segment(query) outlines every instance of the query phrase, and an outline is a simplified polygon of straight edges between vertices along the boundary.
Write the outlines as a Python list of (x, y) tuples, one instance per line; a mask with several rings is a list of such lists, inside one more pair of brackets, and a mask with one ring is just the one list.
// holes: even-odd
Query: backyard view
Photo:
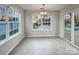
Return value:
[(3, 5), (0, 5), (0, 40), (2, 40), (6, 38), (6, 15), (5, 17), (6, 14), (5, 13), (7, 8)]
[(5, 23), (3, 24), (4, 23), (1, 24), (0, 22), (0, 40), (7, 38), (6, 37), (6, 29), (5, 31), (6, 27)]
[(18, 32), (18, 18), (14, 18), (10, 17), (12, 18), (9, 17), (9, 21), (10, 29), (10, 33), (9, 34), (10, 36)]
[(65, 35), (64, 35), (67, 40), (71, 41), (71, 13), (69, 13), (64, 16), (65, 22)]
[[(75, 45), (79, 46), (79, 12), (74, 12), (74, 25), (73, 24), (72, 26), (74, 26), (74, 27), (73, 31), (74, 29), (74, 41)], [(71, 14), (66, 14), (65, 17), (65, 35), (64, 35), (67, 40), (71, 41), (71, 21)]]
[(45, 16), (37, 17), (39, 16), (34, 16), (32, 21), (33, 25), (33, 29), (50, 29), (51, 25), (51, 20), (50, 16)]
[(75, 45), (79, 46), (79, 12), (75, 12), (74, 19), (74, 37)]
[(33, 16), (33, 20), (32, 21), (33, 25), (33, 29), (40, 29), (41, 27), (41, 20), (42, 19), (38, 18), (38, 16)]

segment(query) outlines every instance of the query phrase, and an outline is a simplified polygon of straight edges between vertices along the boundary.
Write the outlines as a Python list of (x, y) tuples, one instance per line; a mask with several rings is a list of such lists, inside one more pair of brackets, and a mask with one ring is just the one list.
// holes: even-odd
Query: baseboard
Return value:
[(64, 39), (62, 37), (58, 36), (60, 39)]
[(25, 36), (25, 38), (34, 37), (60, 37), (57, 35), (44, 35), (46, 36), (42, 35), (40, 36)]

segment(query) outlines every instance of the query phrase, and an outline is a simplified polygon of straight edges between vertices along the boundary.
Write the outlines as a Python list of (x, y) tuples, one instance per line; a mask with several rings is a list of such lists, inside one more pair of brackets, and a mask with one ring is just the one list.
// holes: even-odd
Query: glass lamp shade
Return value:
[(34, 23), (36, 23), (37, 22), (35, 18), (34, 20), (31, 21)]
[(39, 14), (43, 15), (47, 15), (49, 14), (45, 11), (44, 11)]

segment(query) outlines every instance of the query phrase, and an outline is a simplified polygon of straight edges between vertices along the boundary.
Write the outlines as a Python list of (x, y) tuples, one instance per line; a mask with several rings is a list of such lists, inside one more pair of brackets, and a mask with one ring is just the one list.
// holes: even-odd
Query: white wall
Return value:
[(1, 45), (0, 46), (0, 54), (2, 55), (10, 53), (11, 50), (24, 38), (24, 13), (23, 8), (22, 10), (19, 6), (15, 5), (12, 5), (12, 6), (21, 10), (21, 15), (22, 15), (21, 19), (22, 17), (21, 21), (21, 25), (22, 29), (21, 27), (21, 33), (17, 36), (12, 39)]
[(63, 16), (63, 12), (61, 10), (60, 14), (59, 23), (59, 37), (63, 38), (64, 36), (64, 23)]
[(50, 11), (48, 12), (50, 16), (51, 15), (53, 19), (52, 20), (52, 30), (47, 31), (41, 30), (32, 30), (32, 15), (35, 14), (39, 14), (41, 12), (39, 11), (26, 11), (25, 14), (25, 28), (24, 26), (25, 32), (25, 37), (39, 37), (52, 36), (58, 36), (59, 32), (59, 25), (58, 27), (59, 23), (59, 12), (55, 11)]

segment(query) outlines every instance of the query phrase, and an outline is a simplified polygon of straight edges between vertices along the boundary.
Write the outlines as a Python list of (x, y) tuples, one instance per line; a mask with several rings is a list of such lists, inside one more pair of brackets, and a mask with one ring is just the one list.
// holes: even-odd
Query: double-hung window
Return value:
[(49, 16), (43, 16), (42, 19), (42, 29), (51, 29), (51, 17)]
[(6, 15), (5, 13), (7, 9), (4, 5), (0, 5), (0, 40), (2, 40), (6, 38), (6, 28), (7, 30), (6, 25), (7, 25), (6, 20), (7, 20)]
[(34, 15), (33, 17), (32, 15), (32, 25), (33, 23), (32, 28), (34, 30), (50, 30), (51, 28), (51, 23), (52, 17), (47, 15), (45, 16)]
[(10, 31), (9, 34), (10, 36), (13, 35), (19, 31), (19, 16), (18, 18), (19, 14), (17, 10), (10, 9), (9, 16), (9, 27)]
[(5, 5), (0, 5), (0, 40), (6, 39), (10, 39), (9, 38), (17, 33), (19, 33), (19, 31), (20, 29), (19, 30), (20, 24), (21, 12), (20, 14), (19, 10), (15, 9), (16, 8), (9, 7)]
[[(7, 38), (6, 37), (6, 24), (5, 20), (2, 20), (2, 18), (0, 18), (0, 40)], [(0, 15), (0, 17), (1, 17), (1, 16)]]

